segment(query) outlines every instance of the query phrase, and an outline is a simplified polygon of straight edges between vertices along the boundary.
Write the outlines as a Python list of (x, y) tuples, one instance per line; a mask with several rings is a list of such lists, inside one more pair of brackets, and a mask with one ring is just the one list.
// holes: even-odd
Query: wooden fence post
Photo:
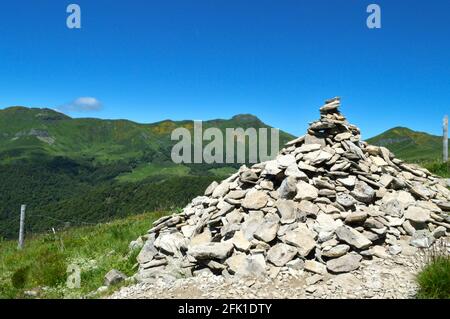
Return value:
[(19, 238), (19, 242), (18, 247), (20, 250), (23, 249), (24, 243), (24, 233), (25, 217), (26, 205), (21, 205), (20, 222)]
[(447, 114), (444, 118), (443, 137), (443, 161), (446, 162), (448, 161), (448, 117)]

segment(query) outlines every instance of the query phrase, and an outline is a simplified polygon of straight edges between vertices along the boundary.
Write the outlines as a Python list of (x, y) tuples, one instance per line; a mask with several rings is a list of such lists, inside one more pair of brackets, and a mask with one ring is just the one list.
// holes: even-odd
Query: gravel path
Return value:
[(415, 275), (419, 271), (422, 255), (416, 252), (409, 255), (399, 255), (384, 259), (375, 257), (371, 260), (364, 260), (359, 269), (350, 273), (335, 275), (328, 274), (324, 276), (315, 275), (306, 271), (282, 268), (276, 278), (248, 279), (239, 279), (232, 277), (226, 278), (205, 273), (197, 277), (173, 280), (166, 278), (160, 278), (148, 283), (141, 283), (123, 288), (109, 297), (115, 299), (201, 299), (220, 298), (224, 299), (235, 298), (251, 299), (255, 298), (264, 299), (268, 298), (283, 299), (289, 298), (300, 299), (320, 298), (324, 299), (347, 298), (393, 298), (397, 299), (414, 298), (417, 288), (415, 281)]

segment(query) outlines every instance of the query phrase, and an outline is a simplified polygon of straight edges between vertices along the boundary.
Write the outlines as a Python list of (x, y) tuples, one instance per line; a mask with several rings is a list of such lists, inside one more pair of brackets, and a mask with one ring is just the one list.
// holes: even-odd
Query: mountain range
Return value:
[[(91, 118), (73, 118), (50, 109), (17, 107), (0, 110), (0, 197), (0, 237), (10, 238), (16, 235), (18, 224), (18, 207), (22, 204), (28, 204), (27, 231), (33, 233), (46, 231), (52, 227), (58, 228), (99, 222), (147, 211), (174, 209), (181, 207), (205, 188), (213, 180), (221, 179), (236, 170), (241, 164), (174, 164), (171, 159), (171, 150), (176, 141), (171, 141), (171, 132), (180, 126), (193, 132), (193, 121), (175, 121), (169, 120), (148, 124), (141, 124), (126, 120), (106, 120)], [(370, 144), (386, 146), (399, 157), (411, 161), (434, 160), (441, 157), (442, 137), (399, 127), (387, 131), (368, 140)], [(203, 122), (203, 128), (218, 127), (223, 133), (226, 128), (272, 128), (253, 115), (241, 114), (229, 119), (218, 119)], [(296, 137), (286, 132), (280, 131), (280, 146)]]
[[(143, 158), (152, 163), (154, 159), (163, 160), (170, 160), (170, 152), (174, 142), (170, 139), (173, 129), (183, 127), (193, 132), (193, 121), (173, 121), (169, 120), (148, 124), (141, 124), (125, 120), (104, 120), (91, 118), (73, 119), (68, 116), (50, 109), (33, 109), (22, 107), (11, 107), (0, 111), (0, 158), (3, 162), (23, 158), (28, 158), (37, 155), (62, 156), (75, 159), (92, 160), (98, 163), (110, 163), (120, 161), (131, 161)], [(216, 127), (223, 131), (227, 128), (240, 127), (246, 129), (251, 127), (258, 128), (271, 128), (252, 115), (242, 114), (227, 120), (218, 119), (203, 122), (203, 128)], [(281, 131), (280, 140), (285, 142), (294, 136)]]
[[(27, 231), (32, 233), (45, 231), (52, 227), (56, 228), (98, 222), (148, 211), (173, 209), (184, 205), (214, 180), (221, 179), (235, 171), (242, 164), (174, 164), (171, 158), (172, 147), (179, 141), (171, 141), (171, 133), (176, 128), (185, 128), (193, 132), (193, 121), (173, 121), (169, 120), (148, 124), (140, 124), (125, 120), (105, 120), (89, 118), (75, 119), (50, 109), (11, 107), (0, 111), (0, 197), (0, 237), (14, 237), (18, 228), (17, 205), (28, 204)], [(218, 119), (203, 122), (203, 130), (214, 126), (224, 132), (226, 128), (272, 128), (253, 115), (241, 114), (227, 120)], [(295, 137), (280, 130), (280, 146)]]
[[(107, 120), (91, 118), (83, 118), (75, 119), (54, 110), (43, 108), (28, 108), (18, 106), (0, 110), (0, 159), (2, 163), (39, 156), (59, 156), (79, 160), (85, 160), (104, 164), (108, 163), (144, 160), (146, 163), (161, 162), (170, 162), (170, 152), (175, 142), (170, 140), (170, 134), (175, 128), (184, 127), (192, 132), (194, 123), (190, 120), (182, 121), (166, 120), (148, 124), (141, 124), (126, 120)], [(371, 144), (385, 146), (395, 153), (398, 157), (414, 161), (440, 158), (442, 151), (442, 137), (416, 131), (403, 127), (396, 127), (367, 140)], [(220, 129), (240, 127), (246, 129), (252, 127), (257, 128), (271, 128), (260, 120), (256, 116), (248, 114), (241, 114), (227, 120), (219, 119), (203, 122), (204, 129), (211, 127), (216, 127)], [(283, 143), (295, 137), (285, 131), (280, 131), (280, 142)]]

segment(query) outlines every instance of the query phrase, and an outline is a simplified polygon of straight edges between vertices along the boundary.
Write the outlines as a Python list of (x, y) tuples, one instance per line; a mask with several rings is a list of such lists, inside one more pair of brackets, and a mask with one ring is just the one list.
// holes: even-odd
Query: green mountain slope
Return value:
[[(193, 121), (172, 121), (168, 120), (150, 124), (140, 124), (125, 120), (105, 120), (88, 118), (82, 119), (73, 119), (65, 115), (49, 109), (33, 109), (21, 107), (12, 107), (0, 111), (0, 160), (4, 161), (44, 154), (52, 156), (62, 156), (74, 159), (87, 159), (102, 163), (143, 159), (150, 163), (156, 160), (169, 162), (172, 147), (176, 142), (170, 140), (171, 131), (179, 127), (183, 127), (193, 131)], [(219, 120), (204, 121), (203, 128), (216, 127), (223, 131), (227, 128), (271, 128), (253, 115), (239, 115), (227, 120)], [(281, 131), (280, 136), (281, 143), (293, 138), (293, 136)]]
[[(0, 237), (14, 238), (18, 230), (18, 207), (22, 204), (28, 204), (26, 228), (28, 233), (37, 233), (51, 229), (107, 221), (112, 219), (154, 210), (181, 207), (198, 195), (214, 180), (220, 180), (234, 171), (242, 164), (174, 164), (171, 159), (172, 146), (177, 142), (169, 139), (174, 128), (183, 127), (193, 131), (193, 121), (165, 121), (149, 124), (140, 124), (124, 120), (74, 119), (49, 109), (31, 109), (23, 107), (13, 107), (0, 111), (0, 197)], [(226, 128), (271, 128), (252, 115), (238, 115), (228, 120), (215, 120), (203, 122), (203, 129), (217, 126), (223, 133)], [(280, 146), (294, 137), (284, 132), (280, 132)]]
[(427, 133), (414, 131), (410, 129), (402, 127), (395, 127), (381, 134), (367, 140), (368, 143), (375, 145), (387, 147), (390, 150), (398, 157), (410, 161), (439, 160), (442, 158), (442, 137), (431, 135)]

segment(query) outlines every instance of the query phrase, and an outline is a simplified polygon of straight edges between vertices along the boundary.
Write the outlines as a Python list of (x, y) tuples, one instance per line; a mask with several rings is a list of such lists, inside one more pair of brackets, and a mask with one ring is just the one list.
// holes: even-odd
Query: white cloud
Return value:
[(57, 108), (61, 111), (68, 112), (84, 112), (97, 111), (101, 110), (103, 106), (101, 102), (97, 99), (93, 97), (80, 97), (69, 103), (63, 105)]

